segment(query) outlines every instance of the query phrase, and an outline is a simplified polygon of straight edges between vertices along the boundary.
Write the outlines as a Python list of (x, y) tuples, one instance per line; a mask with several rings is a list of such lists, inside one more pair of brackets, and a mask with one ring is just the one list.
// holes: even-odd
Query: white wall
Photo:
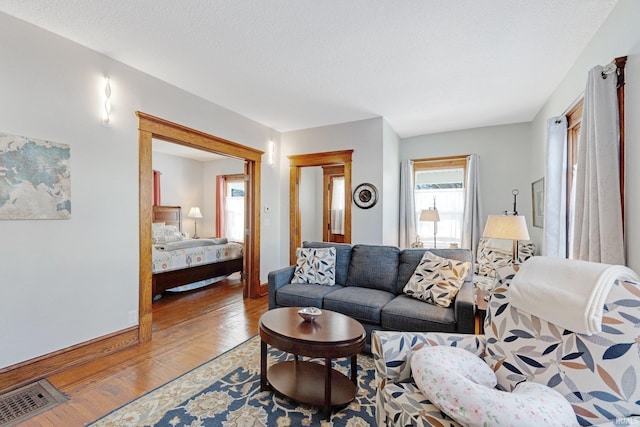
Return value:
[[(626, 71), (625, 102), (626, 126), (626, 218), (627, 264), (636, 271), (640, 271), (640, 225), (637, 220), (640, 215), (640, 168), (636, 167), (640, 159), (640, 88), (640, 2), (635, 0), (620, 0), (587, 47), (583, 52), (544, 106), (538, 113), (532, 123), (531, 160), (531, 180), (536, 179), (543, 175), (545, 170), (546, 138), (546, 122), (548, 118), (564, 114), (570, 105), (582, 95), (586, 83), (588, 71), (596, 65), (605, 65), (617, 57), (628, 56)], [(542, 230), (536, 230), (536, 238), (542, 240)]]
[(191, 207), (196, 206), (200, 207), (204, 218), (198, 220), (198, 234), (204, 237), (204, 225), (209, 220), (209, 216), (203, 206), (203, 193), (202, 189), (203, 173), (203, 162), (160, 153), (153, 151), (152, 156), (153, 169), (161, 172), (160, 186), (161, 190), (161, 204), (167, 206), (182, 206), (182, 231), (194, 236), (195, 228), (194, 219), (186, 217)]
[(301, 224), (301, 237), (302, 241), (322, 241), (323, 235), (323, 210), (324, 206), (323, 202), (323, 171), (322, 167), (306, 167), (301, 170), (300, 188), (299, 189)]
[[(136, 314), (138, 307), (139, 271), (138, 240), (138, 121), (134, 112), (140, 110), (230, 140), (265, 151), (270, 137), (279, 143), (279, 135), (272, 130), (72, 42), (16, 19), (0, 13), (0, 56), (2, 60), (0, 86), (0, 131), (68, 144), (71, 148), (71, 220), (0, 220), (0, 272), (0, 343), (0, 367), (4, 367), (130, 327), (130, 313)], [(268, 226), (263, 223), (261, 234), (261, 280), (265, 283), (268, 272), (282, 266), (269, 245), (280, 240), (279, 224), (275, 221)], [(112, 88), (112, 126), (101, 126), (101, 84), (106, 73), (110, 76)], [(262, 203), (270, 206), (276, 218), (280, 215), (280, 194), (276, 191), (262, 191)], [(261, 177), (264, 188), (277, 188), (278, 176), (274, 167), (264, 166)]]
[[(289, 161), (286, 156), (297, 154), (305, 154), (343, 150), (354, 149), (352, 160), (352, 191), (362, 182), (372, 183), (380, 190), (382, 186), (383, 177), (382, 134), (382, 117), (364, 120), (283, 133), (281, 139), (280, 160), (282, 164), (280, 175), (280, 191), (283, 195), (280, 218), (281, 228), (281, 246), (280, 257), (282, 266), (287, 265), (289, 258), (289, 209), (288, 203), (289, 185)], [(352, 243), (379, 244), (383, 242), (382, 216), (382, 203), (378, 204), (372, 208), (364, 210), (358, 208), (352, 203)]]
[(381, 200), (383, 212), (382, 231), (383, 229), (382, 242), (383, 244), (395, 246), (399, 245), (399, 224), (400, 188), (400, 160), (399, 156), (400, 144), (400, 139), (396, 133), (386, 120), (383, 120), (382, 173), (382, 185)]
[(496, 126), (419, 136), (403, 139), (400, 145), (400, 160), (475, 154), (479, 155), (480, 184), (481, 200), (484, 218), (490, 214), (498, 214), (506, 210), (512, 211), (513, 205), (512, 189), (520, 190), (518, 198), (518, 212), (525, 216), (530, 233), (532, 234), (531, 180), (530, 167), (530, 123), (521, 123), (512, 125)]

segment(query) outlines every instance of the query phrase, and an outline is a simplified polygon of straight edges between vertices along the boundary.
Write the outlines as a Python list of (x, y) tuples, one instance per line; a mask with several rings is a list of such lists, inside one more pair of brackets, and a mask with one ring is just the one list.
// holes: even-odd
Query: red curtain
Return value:
[(153, 170), (153, 204), (154, 206), (159, 205), (161, 205), (161, 189), (160, 182), (161, 172), (156, 170)]

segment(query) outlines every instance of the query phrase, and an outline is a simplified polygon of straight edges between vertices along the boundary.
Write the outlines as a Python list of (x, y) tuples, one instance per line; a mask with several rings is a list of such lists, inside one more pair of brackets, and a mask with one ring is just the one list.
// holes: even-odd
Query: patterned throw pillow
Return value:
[(296, 252), (297, 260), (293, 278), (291, 283), (299, 283), (316, 284), (332, 286), (335, 285), (335, 277), (336, 249), (332, 247), (328, 248), (298, 248)]
[(468, 272), (472, 267), (471, 263), (443, 258), (426, 251), (410, 279), (403, 289), (404, 293), (414, 298), (422, 300), (426, 302), (444, 307), (449, 307), (453, 299), (464, 282)]

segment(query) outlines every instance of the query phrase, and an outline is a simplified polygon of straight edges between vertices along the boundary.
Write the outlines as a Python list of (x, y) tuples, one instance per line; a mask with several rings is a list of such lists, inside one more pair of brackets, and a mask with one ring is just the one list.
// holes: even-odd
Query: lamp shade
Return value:
[(429, 209), (426, 209), (421, 211), (420, 217), (419, 219), (421, 222), (426, 221), (436, 222), (440, 221), (439, 213), (437, 209), (438, 208), (433, 208)]
[(203, 216), (201, 212), (199, 207), (192, 207), (189, 212), (187, 216), (191, 218), (203, 218)]
[(487, 221), (483, 234), (483, 237), (513, 240), (529, 240), (530, 238), (524, 216), (508, 215), (489, 215)]

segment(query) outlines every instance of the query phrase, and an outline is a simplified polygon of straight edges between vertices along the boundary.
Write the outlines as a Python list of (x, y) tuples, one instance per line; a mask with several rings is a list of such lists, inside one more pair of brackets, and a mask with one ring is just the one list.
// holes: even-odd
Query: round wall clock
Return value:
[(377, 203), (378, 197), (378, 193), (376, 187), (372, 184), (367, 183), (363, 183), (357, 186), (353, 194), (354, 203), (359, 207), (363, 209), (367, 209), (373, 207)]

